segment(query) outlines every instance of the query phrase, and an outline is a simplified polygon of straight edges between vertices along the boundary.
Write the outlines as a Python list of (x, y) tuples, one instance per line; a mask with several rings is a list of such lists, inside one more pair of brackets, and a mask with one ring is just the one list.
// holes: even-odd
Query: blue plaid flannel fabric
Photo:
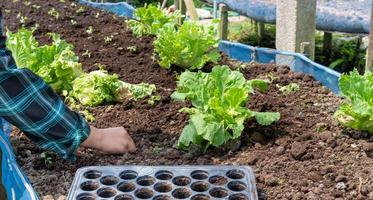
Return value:
[(90, 132), (89, 126), (82, 116), (70, 110), (53, 90), (39, 77), (29, 70), (24, 68), (18, 70), (15, 62), (10, 53), (6, 48), (6, 39), (3, 35), (2, 15), (0, 10), (0, 116), (24, 132), (28, 137), (42, 148), (48, 150), (54, 151), (66, 159), (75, 159), (75, 152), (80, 145), (88, 136)]

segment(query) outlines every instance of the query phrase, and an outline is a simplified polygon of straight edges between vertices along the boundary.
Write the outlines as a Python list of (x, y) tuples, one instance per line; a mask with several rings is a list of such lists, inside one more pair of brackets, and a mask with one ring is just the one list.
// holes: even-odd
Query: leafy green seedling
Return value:
[(28, 18), (27, 16), (24, 16), (20, 13), (18, 13), (16, 17), (18, 19), (19, 19), (21, 24), (25, 24), (27, 22)]
[(89, 26), (86, 31), (88, 34), (91, 34), (95, 31), (93, 27), (91, 26)]
[(73, 25), (73, 26), (77, 25), (77, 21), (76, 21), (72, 19), (73, 20), (70, 20), (71, 25)]
[(290, 83), (290, 84), (283, 86), (278, 86), (280, 91), (286, 95), (293, 93), (299, 90), (299, 85), (296, 83)]
[(47, 168), (51, 168), (51, 167), (53, 163), (53, 159), (48, 153), (44, 152), (40, 154), (40, 156), (43, 160), (45, 165)]
[(60, 15), (58, 11), (54, 8), (52, 8), (52, 9), (48, 11), (48, 14), (52, 16), (56, 19), (59, 19), (60, 17)]
[(135, 46), (130, 46), (126, 48), (128, 49), (126, 50), (129, 50), (131, 52), (136, 52), (137, 51), (137, 47)]
[(86, 50), (82, 55), (82, 56), (87, 57), (91, 58), (89, 57), (91, 57), (91, 52), (90, 54), (89, 50)]
[(157, 155), (159, 155), (161, 153), (162, 149), (161, 147), (157, 146), (156, 146), (152, 148), (153, 153)]
[(83, 7), (79, 7), (78, 11), (77, 9), (76, 12), (78, 14), (85, 12), (87, 10)]
[(106, 36), (104, 39), (105, 43), (109, 43), (112, 42), (113, 38), (113, 36)]
[(41, 6), (36, 5), (32, 5), (32, 8), (36, 8), (35, 9), (39, 10)]
[(157, 95), (153, 95), (155, 96), (151, 96), (149, 100), (146, 102), (150, 105), (155, 105), (155, 103), (161, 100), (161, 96)]

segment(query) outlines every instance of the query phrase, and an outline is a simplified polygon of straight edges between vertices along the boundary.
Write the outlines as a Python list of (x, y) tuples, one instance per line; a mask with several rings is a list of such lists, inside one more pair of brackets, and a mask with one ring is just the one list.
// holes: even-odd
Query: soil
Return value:
[[(269, 126), (259, 126), (253, 119), (247, 122), (237, 150), (210, 149), (206, 154), (197, 156), (190, 153), (177, 150), (175, 144), (188, 119), (187, 115), (177, 111), (188, 104), (171, 102), (169, 95), (175, 90), (177, 71), (161, 69), (153, 58), (152, 37), (135, 38), (127, 28), (123, 19), (85, 6), (85, 12), (78, 12), (80, 5), (73, 5), (73, 1), (67, 0), (63, 4), (58, 0), (29, 0), (30, 5), (21, 1), (9, 1), (1, 0), (1, 8), (5, 17), (5, 25), (10, 31), (15, 31), (22, 26), (16, 15), (28, 16), (26, 28), (39, 24), (39, 29), (34, 33), (42, 44), (49, 41), (44, 33), (53, 32), (61, 34), (63, 38), (72, 43), (86, 71), (97, 70), (97, 63), (103, 64), (109, 72), (118, 74), (122, 80), (132, 83), (146, 82), (156, 84), (161, 100), (152, 106), (143, 101), (101, 106), (90, 109), (96, 117), (96, 121), (91, 124), (99, 127), (124, 126), (130, 133), (137, 145), (138, 150), (135, 154), (113, 155), (106, 155), (90, 149), (80, 149), (77, 154), (78, 158), (77, 162), (73, 163), (62, 160), (52, 153), (48, 153), (52, 158), (52, 163), (46, 164), (40, 155), (43, 151), (16, 130), (14, 132), (13, 142), (18, 161), (29, 178), (36, 191), (45, 199), (65, 199), (75, 172), (79, 167), (97, 165), (178, 165), (185, 164), (203, 165), (207, 164), (220, 165), (251, 165), (255, 172), (260, 199), (373, 199), (373, 137), (366, 134), (343, 129), (333, 120), (333, 114), (342, 100), (309, 76), (292, 72), (286, 67), (272, 65), (248, 64), (242, 71), (248, 79), (257, 78), (265, 78), (273, 80), (268, 92), (263, 93), (257, 92), (247, 105), (250, 109), (258, 111), (276, 111), (281, 113), (281, 121)], [(278, 90), (278, 86), (282, 86), (296, 82), (301, 88), (294, 93), (286, 95)], [(59, 19), (52, 18), (47, 12), (53, 8), (60, 13)], [(225, 58), (220, 62), (233, 66), (238, 64)], [(90, 25), (95, 31), (89, 35), (86, 31)], [(131, 52), (126, 48), (136, 46), (137, 52)], [(112, 37), (112, 42), (105, 42), (104, 37)], [(33, 8), (33, 4), (41, 7), (39, 9)], [(78, 23), (73, 26), (71, 19)]]

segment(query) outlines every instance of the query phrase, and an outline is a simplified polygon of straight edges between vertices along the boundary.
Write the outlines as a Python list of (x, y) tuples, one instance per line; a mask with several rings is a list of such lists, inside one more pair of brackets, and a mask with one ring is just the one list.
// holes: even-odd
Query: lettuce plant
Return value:
[(60, 36), (56, 34), (50, 34), (53, 40), (52, 44), (40, 46), (33, 35), (33, 31), (22, 28), (17, 33), (7, 32), (7, 48), (12, 51), (12, 54), (19, 68), (27, 68), (29, 69), (41, 77), (45, 81), (52, 86), (52, 88), (58, 92), (62, 92), (64, 90), (70, 91), (72, 87), (71, 85), (72, 81), (83, 73), (82, 66), (78, 61), (79, 59), (73, 51), (73, 46), (60, 38)]
[(137, 20), (133, 20), (133, 19), (127, 21), (128, 26), (129, 26), (133, 33), (136, 37), (140, 37), (146, 35), (157, 35), (157, 34), (165, 25), (174, 26), (176, 25), (175, 21), (177, 17), (181, 17), (182, 16), (178, 12), (168, 15), (162, 10), (158, 7), (154, 5), (146, 5), (143, 7), (137, 8), (135, 12), (135, 17), (136, 15)]
[(200, 69), (208, 62), (213, 62), (215, 63), (219, 60), (220, 56), (216, 48), (218, 41), (215, 36), (213, 26), (205, 27), (192, 22), (186, 22), (177, 30), (173, 27), (168, 26), (161, 29), (154, 43), (155, 50), (158, 54), (160, 58), (160, 66), (164, 68), (169, 69), (172, 64), (176, 65), (185, 69), (193, 70), (196, 69)]
[(155, 90), (155, 85), (151, 84), (142, 83), (138, 84), (132, 84), (123, 82), (119, 80), (117, 75), (109, 75), (106, 71), (102, 70), (97, 70), (83, 75), (77, 78), (73, 82), (73, 87), (72, 91), (69, 96), (79, 101), (82, 105), (89, 106), (97, 106), (103, 103), (121, 102), (132, 99), (137, 100), (151, 95)]
[(346, 97), (346, 101), (340, 105), (334, 116), (341, 124), (347, 127), (361, 131), (366, 131), (373, 134), (373, 73), (369, 72), (366, 72), (365, 75), (359, 75), (356, 70), (347, 75), (342, 75), (340, 79), (339, 86), (343, 96)]
[(177, 83), (177, 90), (171, 95), (172, 99), (179, 101), (191, 101), (193, 107), (180, 109), (190, 115), (189, 124), (183, 130), (178, 142), (178, 147), (182, 149), (189, 149), (190, 145), (193, 144), (200, 146), (205, 150), (210, 146), (218, 147), (230, 140), (239, 138), (244, 128), (244, 122), (250, 118), (255, 118), (258, 123), (264, 125), (268, 125), (275, 121), (279, 121), (280, 114), (276, 112), (258, 112), (252, 111), (246, 107), (246, 103), (250, 100), (250, 95), (254, 93), (254, 87), (264, 92), (267, 88), (268, 81), (264, 80), (255, 79), (247, 81), (239, 71), (233, 71), (226, 66), (215, 66), (211, 73), (195, 72), (188, 71), (181, 74)]

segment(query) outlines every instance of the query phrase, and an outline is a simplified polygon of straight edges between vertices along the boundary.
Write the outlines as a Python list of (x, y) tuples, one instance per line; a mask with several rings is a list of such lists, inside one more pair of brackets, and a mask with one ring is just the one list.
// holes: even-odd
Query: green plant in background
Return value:
[[(355, 68), (362, 72), (365, 66), (365, 49), (359, 47), (361, 42), (357, 37), (350, 37), (352, 36), (347, 34), (333, 33), (332, 48), (330, 52), (330, 55), (326, 55), (323, 48), (323, 32), (316, 32), (315, 43), (315, 61), (319, 63), (341, 72), (347, 72), (351, 71)], [(271, 48), (275, 48), (275, 37), (276, 29), (275, 25), (266, 24), (265, 29), (265, 33), (263, 37), (258, 36), (258, 28), (257, 23), (249, 21), (244, 22), (236, 23), (230, 23), (229, 26), (230, 33), (229, 34), (229, 38), (230, 40), (251, 45)]]
[(254, 22), (248, 21), (243, 21), (245, 22), (235, 23), (230, 23), (229, 26), (229, 38), (230, 40), (254, 46), (259, 46), (271, 48), (275, 48), (275, 36), (276, 34), (275, 25), (266, 24), (265, 29), (265, 33), (263, 37), (259, 36), (258, 33), (258, 24)]
[(273, 112), (258, 112), (252, 111), (246, 107), (246, 103), (250, 100), (250, 95), (254, 93), (254, 88), (265, 91), (269, 82), (265, 80), (255, 79), (247, 81), (241, 72), (237, 71), (233, 71), (227, 66), (215, 66), (211, 73), (197, 72), (193, 72), (187, 71), (181, 74), (177, 83), (177, 90), (171, 95), (172, 99), (179, 101), (191, 101), (193, 107), (181, 109), (181, 112), (185, 112), (189, 114), (189, 124), (183, 130), (178, 142), (178, 147), (182, 149), (188, 150), (191, 144), (197, 145), (206, 151), (209, 146), (219, 147), (229, 141), (240, 137), (244, 127), (244, 122), (250, 118), (255, 118), (258, 123), (264, 125), (268, 125), (275, 121), (279, 120), (281, 114)]
[(359, 48), (360, 45), (358, 40), (343, 40), (343, 41), (338, 43), (334, 41), (334, 49), (331, 56), (333, 61), (329, 64), (329, 67), (335, 69), (339, 71), (346, 72), (353, 70), (355, 68), (359, 70), (364, 69), (365, 65), (365, 50)]
[(155, 35), (165, 26), (175, 26), (176, 24), (175, 22), (176, 18), (180, 17), (179, 12), (176, 12), (172, 14), (168, 15), (162, 10), (157, 6), (153, 5), (146, 5), (143, 7), (137, 8), (135, 12), (135, 16), (137, 17), (137, 20), (135, 20), (131, 19), (127, 21), (128, 26), (129, 26), (133, 33), (136, 37), (140, 37), (146, 35)]
[(366, 72), (365, 75), (361, 75), (355, 70), (349, 74), (350, 75), (345, 74), (341, 76), (339, 86), (343, 96), (346, 97), (347, 100), (342, 104), (334, 115), (337, 120), (342, 124), (347, 127), (361, 131), (366, 131), (373, 134), (373, 73), (369, 72)]
[(206, 27), (192, 22), (186, 21), (177, 31), (174, 27), (170, 26), (163, 28), (159, 33), (157, 38), (154, 42), (155, 52), (159, 54), (160, 59), (159, 63), (161, 67), (168, 69), (170, 68), (172, 64), (176, 65), (182, 68), (192, 70), (197, 69), (201, 69), (206, 63), (211, 62), (216, 63), (220, 58), (220, 54), (216, 48), (218, 41), (215, 36), (214, 26)]

